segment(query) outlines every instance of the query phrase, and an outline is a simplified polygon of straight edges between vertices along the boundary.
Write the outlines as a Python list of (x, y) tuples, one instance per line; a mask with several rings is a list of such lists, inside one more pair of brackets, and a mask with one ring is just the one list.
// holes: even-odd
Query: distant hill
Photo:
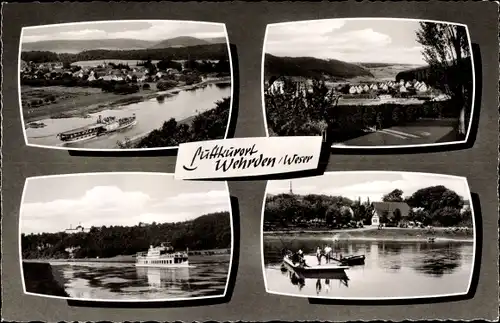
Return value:
[(49, 51), (23, 51), (20, 58), (25, 61), (31, 61), (37, 63), (60, 61), (71, 63), (81, 61), (110, 59), (125, 60), (160, 60), (164, 59), (179, 60), (193, 59), (194, 60), (228, 60), (229, 56), (226, 44), (210, 44), (206, 45), (201, 45), (185, 47), (176, 47), (152, 49), (122, 50), (89, 50), (76, 53), (57, 53)]
[(203, 39), (213, 44), (217, 44), (222, 43), (226, 44), (227, 40), (226, 37), (218, 37), (214, 38), (209, 38)]
[(182, 37), (177, 37), (169, 39), (167, 39), (157, 43), (149, 48), (155, 49), (160, 48), (181, 47), (185, 47), (203, 45), (211, 44), (211, 42), (206, 40), (188, 36), (180, 36)]
[(116, 50), (144, 49), (153, 46), (157, 42), (151, 41), (132, 39), (99, 39), (97, 40), (52, 40), (33, 42), (26, 42), (22, 44), (22, 51), (49, 51), (57, 53), (76, 53), (91, 49)]
[(202, 39), (188, 36), (183, 36), (159, 41), (151, 41), (136, 39), (105, 39), (83, 40), (51, 40), (32, 42), (24, 42), (22, 45), (22, 51), (48, 51), (56, 53), (69, 53), (74, 54), (85, 51), (94, 50), (128, 50), (151, 49), (178, 47), (185, 47), (203, 45), (226, 43), (226, 38), (222, 37)]
[(327, 76), (339, 79), (346, 79), (365, 76), (368, 77), (373, 77), (373, 74), (367, 69), (361, 66), (354, 64), (332, 59), (327, 60), (311, 57), (280, 57), (269, 54), (266, 54), (264, 64), (266, 77), (270, 77), (272, 75), (276, 75), (310, 77), (318, 77)]

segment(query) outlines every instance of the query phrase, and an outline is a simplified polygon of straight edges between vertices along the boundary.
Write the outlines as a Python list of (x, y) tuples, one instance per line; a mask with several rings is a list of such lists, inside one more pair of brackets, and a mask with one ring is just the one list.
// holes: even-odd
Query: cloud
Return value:
[[(344, 30), (345, 20), (326, 20), (319, 23), (301, 23), (278, 25), (269, 27), (265, 48), (266, 53), (278, 56), (287, 56), (296, 57), (307, 56), (326, 59), (336, 59), (351, 62), (395, 62), (413, 64), (424, 64), (420, 46), (398, 46), (389, 34), (369, 28), (363, 28), (352, 30)], [(351, 26), (356, 22), (350, 22)]]
[[(184, 193), (162, 199), (153, 199), (149, 195), (139, 191), (124, 191), (115, 186), (97, 186), (85, 192), (81, 197), (74, 199), (60, 199), (47, 202), (23, 203), (21, 213), (21, 231), (25, 233), (40, 232), (57, 232), (81, 223), (84, 227), (99, 226), (123, 225), (127, 226), (136, 225), (140, 222), (155, 222), (159, 223), (184, 221), (193, 219), (207, 213), (230, 210), (228, 191), (215, 191), (192, 193)], [(26, 189), (29, 193), (30, 186)]]
[[(465, 198), (469, 200), (470, 193), (466, 182), (463, 178), (457, 177), (442, 176), (430, 174), (406, 173), (396, 173), (400, 179), (388, 180), (380, 179), (380, 173), (375, 173), (363, 175), (364, 181), (359, 181), (359, 177), (349, 176), (347, 172), (338, 174), (329, 174), (308, 179), (301, 179), (299, 184), (293, 186), (294, 193), (303, 195), (308, 194), (323, 194), (337, 196), (343, 196), (354, 200), (361, 196), (362, 201), (368, 198), (372, 201), (381, 200), (384, 195), (396, 189), (402, 189), (404, 196), (410, 196), (418, 190), (426, 187), (442, 185), (455, 192)], [(277, 181), (269, 183), (268, 193), (272, 194), (287, 193), (288, 189), (289, 181)]]
[(217, 24), (175, 21), (112, 21), (110, 22), (81, 23), (58, 25), (52, 25), (27, 28), (23, 30), (23, 42), (31, 42), (47, 40), (81, 40), (112, 39), (125, 38), (157, 41), (180, 36), (190, 36), (200, 38), (213, 38), (226, 36), (223, 24)]
[(224, 206), (228, 204), (229, 197), (227, 190), (219, 190), (215, 191), (214, 190), (206, 192), (186, 193), (182, 193), (172, 197), (167, 198), (153, 205), (153, 207), (167, 207), (182, 206), (189, 205), (193, 207), (196, 206), (200, 207), (207, 206), (212, 206), (217, 205)]

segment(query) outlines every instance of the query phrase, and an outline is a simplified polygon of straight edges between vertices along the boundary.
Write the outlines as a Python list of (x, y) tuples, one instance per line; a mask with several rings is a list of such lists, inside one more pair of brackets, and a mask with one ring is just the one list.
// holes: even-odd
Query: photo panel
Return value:
[(234, 234), (230, 196), (226, 182), (195, 182), (175, 181), (173, 175), (160, 173), (124, 173), (114, 172), (31, 177), (26, 180), (20, 211), (19, 231), (20, 239), (19, 251), (24, 293), (38, 296), (88, 302), (132, 302), (136, 303), (202, 300), (225, 297), (227, 293), (233, 257)]
[(26, 145), (30, 146), (59, 149), (91, 151), (136, 151), (176, 148), (180, 143), (226, 138), (231, 118), (233, 83), (231, 53), (225, 24), (219, 23), (167, 20), (116, 20), (71, 23), (26, 27), (22, 28), (19, 52), (19, 101)]
[(325, 142), (331, 147), (354, 148), (404, 148), (437, 146), (466, 143), (471, 130), (475, 99), (475, 71), (468, 25), (448, 22), (399, 18), (346, 18), (302, 21), (271, 24), (267, 25), (262, 60), (262, 101), (268, 136), (291, 136), (314, 135), (323, 136)]
[(471, 289), (477, 246), (477, 233), (472, 198), (466, 178), (446, 175), (405, 172), (373, 171), (327, 172), (321, 176), (300, 179), (268, 181), (262, 213), (262, 262), (265, 285), (267, 293), (315, 299), (354, 301), (417, 300), (466, 296)]

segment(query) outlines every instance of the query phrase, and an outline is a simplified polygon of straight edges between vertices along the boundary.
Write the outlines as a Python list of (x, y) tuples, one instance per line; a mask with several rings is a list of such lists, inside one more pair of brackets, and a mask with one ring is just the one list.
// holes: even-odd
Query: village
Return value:
[[(291, 188), (289, 194), (271, 195), (267, 196), (266, 209), (264, 217), (264, 231), (289, 231), (300, 230), (322, 231), (355, 229), (410, 228), (419, 229), (442, 228), (447, 231), (461, 231), (468, 232), (472, 223), (470, 201), (443, 187), (429, 187), (421, 190), (422, 194), (431, 194), (431, 192), (439, 192), (436, 194), (456, 194), (456, 203), (448, 209), (430, 209), (426, 206), (416, 205), (421, 203), (410, 202), (411, 198), (401, 198), (401, 191), (396, 189), (386, 195), (379, 201), (361, 200), (361, 197), (354, 201), (338, 196), (300, 195), (294, 194)], [(293, 200), (296, 206), (293, 210), (286, 206)], [(447, 211), (445, 215), (439, 213)]]
[[(127, 64), (109, 62), (109, 63), (104, 62), (95, 66), (82, 67), (75, 64), (56, 62), (37, 63), (31, 62), (21, 61), (20, 72), (21, 80), (21, 84), (30, 84), (29, 80), (40, 80), (55, 81), (70, 78), (88, 82), (100, 81), (130, 82), (139, 83), (156, 82), (163, 79), (166, 80), (186, 81), (186, 76), (192, 76), (201, 74), (200, 69), (206, 71), (203, 76), (213, 78), (229, 72), (229, 66), (221, 67), (225, 62), (228, 66), (228, 62), (212, 61), (184, 61), (184, 66), (181, 62), (173, 61), (160, 61), (155, 64), (150, 61), (142, 62), (137, 62), (137, 65), (131, 67)], [(191, 63), (195, 68), (188, 68)], [(172, 64), (176, 67), (167, 67)]]
[[(423, 81), (416, 80), (408, 81), (397, 79), (393, 81), (379, 81), (352, 83), (340, 82), (335, 82), (325, 81), (325, 84), (331, 88), (335, 94), (340, 95), (342, 100), (376, 100), (383, 104), (395, 99), (418, 99), (424, 101), (444, 101), (449, 99), (450, 97), (444, 94), (439, 90), (430, 86)], [(269, 92), (275, 94), (275, 93), (284, 94), (284, 80), (278, 80), (269, 86)], [(311, 91), (312, 80), (300, 78), (299, 82), (302, 88)]]

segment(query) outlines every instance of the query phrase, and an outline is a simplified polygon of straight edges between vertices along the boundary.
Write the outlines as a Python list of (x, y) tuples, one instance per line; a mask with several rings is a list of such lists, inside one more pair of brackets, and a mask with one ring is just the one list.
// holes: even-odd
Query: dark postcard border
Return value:
[[(201, 297), (197, 299), (189, 300), (156, 301), (152, 300), (143, 301), (138, 299), (136, 302), (106, 301), (107, 302), (97, 301), (92, 301), (73, 299), (67, 299), (68, 306), (77, 307), (110, 308), (164, 308), (204, 306), (226, 303), (230, 301), (234, 290), (239, 262), (240, 236), (240, 217), (238, 200), (235, 196), (230, 196), (230, 201), (232, 212), (232, 235), (233, 247), (231, 253), (231, 265), (229, 269), (227, 285), (224, 296), (205, 298)], [(45, 295), (39, 294), (38, 296), (42, 297)]]

